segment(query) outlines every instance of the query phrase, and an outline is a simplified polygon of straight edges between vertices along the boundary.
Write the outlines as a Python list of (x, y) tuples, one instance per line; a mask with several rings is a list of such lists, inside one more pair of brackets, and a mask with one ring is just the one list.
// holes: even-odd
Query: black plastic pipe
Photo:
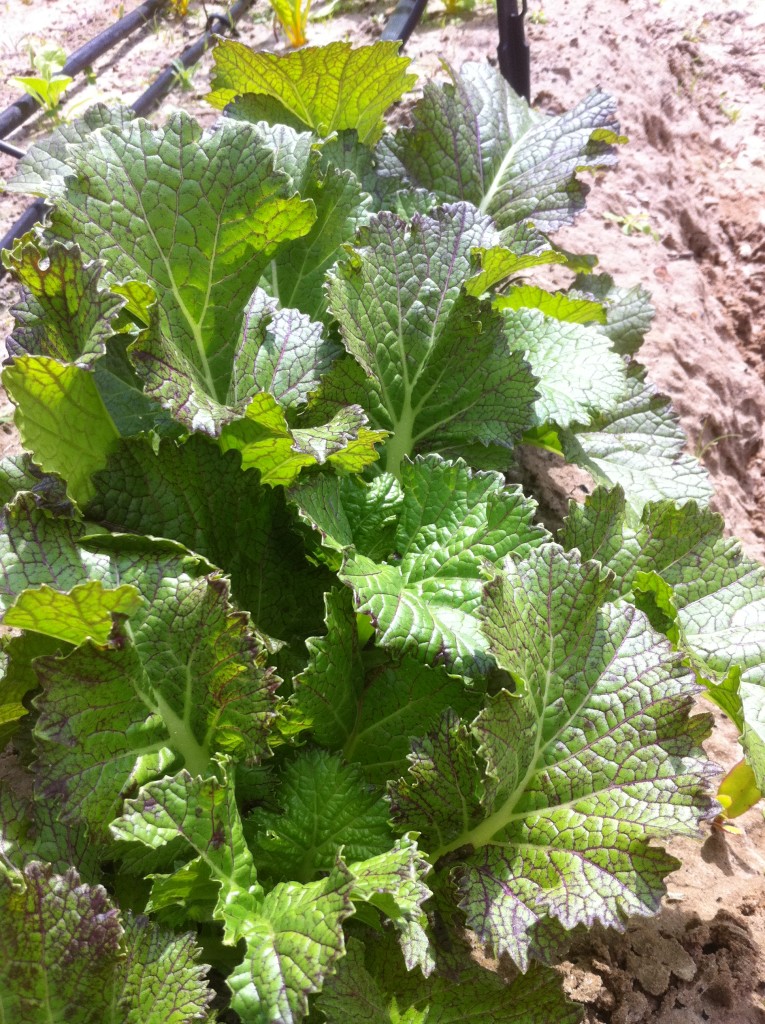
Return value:
[(401, 40), (405, 45), (421, 18), (426, 6), (427, 0), (400, 0), (389, 18), (381, 35), (382, 39), (388, 41)]
[[(77, 50), (70, 56), (62, 70), (62, 74), (73, 77), (89, 66), (106, 52), (145, 24), (168, 0), (145, 0), (141, 5)], [(0, 114), (0, 139), (4, 138), (21, 125), (39, 109), (40, 104), (29, 95), (23, 95)]]
[(187, 69), (202, 57), (213, 41), (219, 29), (227, 27), (232, 30), (237, 22), (257, 0), (237, 0), (229, 10), (227, 16), (213, 15), (208, 20), (208, 26), (202, 36), (187, 48), (173, 64), (169, 65), (149, 87), (131, 106), (139, 115), (144, 115), (154, 108), (172, 88), (177, 76), (177, 62)]

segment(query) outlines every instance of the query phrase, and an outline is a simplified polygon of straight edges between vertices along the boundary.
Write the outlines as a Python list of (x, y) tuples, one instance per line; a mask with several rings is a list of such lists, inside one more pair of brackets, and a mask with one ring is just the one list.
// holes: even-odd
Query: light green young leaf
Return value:
[(131, 616), (144, 603), (135, 586), (126, 585), (106, 589), (100, 580), (92, 580), (74, 587), (66, 594), (45, 585), (23, 591), (5, 613), (3, 621), (6, 626), (34, 631), (76, 646), (89, 638), (101, 646), (108, 643), (116, 615)]
[(346, 129), (356, 129), (361, 141), (368, 145), (374, 144), (382, 133), (384, 112), (415, 84), (416, 76), (405, 74), (411, 60), (397, 55), (401, 44), (394, 42), (378, 42), (372, 45), (354, 48), (347, 42), (335, 42), (323, 47), (307, 47), (285, 56), (254, 51), (240, 43), (225, 40), (218, 43), (214, 52), (215, 66), (211, 92), (206, 99), (220, 110), (239, 96), (256, 93), (255, 107), (250, 106), (250, 116), (255, 120), (281, 121), (291, 124), (297, 119), (321, 137)]
[(155, 776), (178, 758), (194, 774), (207, 774), (215, 751), (250, 758), (267, 755), (266, 736), (274, 714), (272, 693), (277, 681), (262, 667), (263, 651), (248, 631), (247, 616), (231, 610), (226, 582), (213, 576), (196, 580), (182, 577), (161, 579), (161, 588), (153, 592), (149, 580), (142, 586), (150, 601), (124, 630), (115, 623), (109, 650), (86, 643), (64, 658), (41, 658), (36, 665), (44, 693), (38, 700), (39, 717), (34, 731), (39, 748), (37, 789), (43, 800), (57, 798), (63, 805), (62, 820), (86, 820), (97, 835), (118, 812), (125, 792)]
[(647, 502), (669, 499), (681, 504), (692, 500), (706, 504), (713, 494), (707, 473), (697, 459), (682, 452), (687, 441), (669, 404), (645, 378), (645, 371), (636, 363), (628, 368), (626, 388), (612, 410), (598, 416), (592, 414), (590, 426), (575, 427), (560, 434), (566, 459), (589, 471), (597, 483), (621, 486), (626, 494), (629, 524), (636, 525)]
[(451, 71), (451, 82), (445, 85), (428, 83), (414, 111), (414, 128), (400, 130), (387, 144), (403, 166), (413, 184), (434, 192), (443, 201), (466, 200), (491, 216), (501, 232), (511, 238), (516, 225), (530, 220), (540, 231), (551, 232), (572, 221), (584, 205), (585, 187), (576, 179), (576, 171), (605, 167), (615, 162), (610, 144), (625, 141), (618, 133), (614, 100), (596, 89), (570, 111), (560, 116), (546, 116), (532, 110), (512, 89), (497, 70), (484, 63), (466, 63), (459, 74)]
[[(376, 425), (393, 432), (386, 448), (386, 467), (397, 475), (402, 458), (421, 448), (471, 441), (511, 446), (531, 421), (531, 407), (535, 397), (534, 380), (520, 354), (513, 353), (504, 337), (502, 319), (487, 306), (462, 293), (462, 284), (471, 272), (471, 249), (492, 243), (496, 236), (490, 221), (466, 203), (437, 209), (432, 217), (415, 215), (410, 226), (391, 214), (380, 214), (360, 233), (358, 245), (350, 259), (329, 276), (329, 309), (340, 324), (344, 345), (369, 376), (349, 382), (333, 375), (327, 385), (343, 401), (362, 401)], [(349, 383), (356, 393), (343, 393)]]
[(339, 757), (320, 750), (297, 754), (284, 768), (275, 797), (279, 809), (256, 808), (246, 822), (245, 829), (259, 871), (274, 880), (296, 880), (305, 884), (333, 868), (340, 854), (346, 862), (365, 860), (388, 852), (394, 841), (388, 824), (389, 810), (378, 790), (368, 786), (357, 766), (347, 764)]
[(21, 356), (4, 370), (2, 376), (3, 384), (16, 406), (15, 420), (24, 446), (33, 453), (36, 464), (46, 472), (56, 473), (66, 480), (68, 493), (77, 503), (84, 504), (93, 496), (92, 475), (106, 465), (107, 456), (114, 448), (119, 436), (116, 426), (106, 409), (92, 373), (74, 364), (64, 364), (51, 357)]
[(222, 451), (236, 450), (241, 453), (242, 469), (259, 469), (261, 481), (270, 486), (289, 486), (294, 483), (303, 468), (328, 463), (346, 472), (357, 473), (379, 458), (375, 446), (386, 439), (386, 431), (367, 429), (367, 415), (357, 406), (350, 406), (338, 412), (328, 424), (307, 428), (289, 428), (284, 412), (269, 393), (256, 394), (246, 408), (244, 417), (223, 427), (220, 440)]
[(399, 655), (409, 654), (417, 660), (470, 676), (483, 674), (492, 664), (477, 617), (485, 566), (498, 564), (511, 552), (520, 558), (546, 538), (545, 530), (533, 524), (534, 504), (523, 498), (520, 491), (506, 488), (498, 473), (471, 473), (463, 462), (448, 463), (433, 455), (402, 464), (401, 475), (404, 496), (393, 550), (385, 561), (375, 560), (352, 548), (348, 549), (339, 578), (354, 589), (357, 610), (370, 616), (378, 632), (376, 641)]

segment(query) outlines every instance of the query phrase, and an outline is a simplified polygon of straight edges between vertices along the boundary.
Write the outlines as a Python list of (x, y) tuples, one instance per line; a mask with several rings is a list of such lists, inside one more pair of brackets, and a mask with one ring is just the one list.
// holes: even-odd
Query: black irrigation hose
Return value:
[(196, 63), (208, 49), (216, 34), (226, 30), (233, 31), (237, 22), (248, 9), (253, 6), (256, 0), (239, 0), (230, 9), (227, 16), (215, 15), (210, 16), (204, 34), (194, 43), (187, 48), (174, 63), (168, 66), (152, 84), (131, 106), (140, 115), (144, 115), (156, 106), (171, 89), (177, 77), (177, 66), (179, 62), (185, 69)]
[(529, 47), (525, 38), (523, 19), (527, 11), (527, 0), (521, 0), (520, 11), (517, 0), (497, 0), (497, 10), (499, 34), (498, 59), (499, 68), (504, 78), (518, 94), (530, 102), (530, 60)]
[(426, 6), (427, 0), (400, 0), (389, 18), (381, 35), (382, 39), (388, 41), (401, 40), (404, 45), (408, 40), (421, 18)]
[[(97, 59), (151, 19), (168, 0), (145, 0), (140, 6), (122, 18), (72, 54), (62, 69), (62, 74), (72, 77), (88, 67)], [(0, 114), (0, 139), (3, 139), (22, 124), (39, 109), (40, 104), (29, 95), (21, 97)]]
[[(254, 5), (255, 0), (238, 0), (229, 11), (227, 16), (213, 15), (209, 18), (203, 35), (180, 55), (178, 61), (186, 68), (197, 62), (210, 45), (216, 33), (226, 29), (233, 31), (236, 23), (247, 10)], [(171, 89), (177, 77), (177, 63), (165, 69), (155, 81), (131, 106), (137, 114), (144, 115), (156, 106)], [(8, 231), (0, 241), (0, 251), (11, 248), (16, 239), (27, 232), (43, 217), (46, 208), (43, 199), (37, 199), (24, 212)], [(0, 265), (0, 281), (5, 275), (7, 271)], [(18, 150), (12, 155), (21, 157), (25, 154)], [(154, 0), (154, 7), (159, 6), (158, 2)], [(165, 0), (158, 0), (164, 4)]]

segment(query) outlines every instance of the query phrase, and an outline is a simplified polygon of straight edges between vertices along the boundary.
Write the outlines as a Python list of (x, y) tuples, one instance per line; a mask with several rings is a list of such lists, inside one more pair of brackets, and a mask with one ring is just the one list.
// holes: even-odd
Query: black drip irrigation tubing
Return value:
[(428, 0), (400, 0), (389, 18), (381, 35), (382, 39), (388, 41), (400, 40), (405, 45), (423, 15)]
[[(256, 0), (237, 0), (226, 16), (213, 15), (209, 18), (204, 32), (197, 41), (185, 49), (173, 64), (169, 65), (149, 87), (130, 106), (138, 115), (144, 115), (153, 109), (170, 91), (175, 83), (179, 64), (186, 68), (197, 62), (209, 47), (216, 34), (226, 30), (233, 31), (237, 22), (248, 9), (253, 6)], [(26, 233), (43, 217), (46, 208), (44, 200), (38, 198), (23, 213), (0, 241), (0, 250), (10, 249), (16, 239)], [(114, 45), (128, 35), (123, 25), (130, 14), (73, 55), (69, 63), (78, 55), (88, 51), (91, 59), (81, 65), (86, 68), (95, 57), (93, 49), (96, 43), (119, 26), (123, 27), (120, 35), (112, 34), (110, 45)], [(145, 15), (145, 10), (150, 4), (153, 13), (167, 0), (148, 0), (131, 14), (136, 15), (144, 9), (144, 21), (151, 15)], [(1, 143), (4, 151), (16, 149), (7, 143)], [(25, 155), (21, 150), (9, 154), (20, 158)], [(38, 105), (33, 101), (34, 107), (20, 123), (31, 115)], [(6, 275), (5, 269), (0, 265), (0, 280)], [(102, 45), (98, 55), (107, 51), (109, 47)], [(1, 118), (11, 110), (20, 105), (22, 101), (17, 102)], [(130, 32), (138, 25), (134, 22)], [(68, 73), (68, 63), (63, 70)]]
[[(62, 69), (62, 74), (73, 77), (92, 65), (94, 61), (145, 24), (166, 4), (168, 0), (145, 0), (142, 4), (72, 54)], [(0, 114), (0, 139), (4, 139), (37, 111), (41, 105), (28, 94), (18, 99)]]

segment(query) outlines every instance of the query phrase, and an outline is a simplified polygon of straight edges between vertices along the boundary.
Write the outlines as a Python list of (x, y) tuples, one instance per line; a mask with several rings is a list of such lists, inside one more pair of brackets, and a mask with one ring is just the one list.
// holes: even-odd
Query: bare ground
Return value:
[[(574, 249), (599, 253), (600, 267), (625, 285), (641, 282), (651, 291), (658, 316), (642, 353), (654, 381), (671, 396), (695, 451), (705, 462), (716, 482), (717, 506), (753, 557), (765, 557), (765, 2), (753, 0), (585, 0), (577, 5), (563, 0), (530, 0), (533, 101), (552, 112), (569, 107), (596, 83), (617, 96), (623, 127), (630, 139), (617, 170), (595, 183), (588, 211), (560, 242)], [(624, 935), (601, 931), (577, 939), (562, 970), (568, 992), (585, 1005), (588, 1024), (765, 1024), (765, 824), (759, 807), (740, 819), (741, 836), (711, 830), (701, 841), (677, 840), (671, 848), (683, 866), (668, 879), (668, 896), (658, 918), (632, 921)], [(70, 52), (118, 18), (118, 5), (97, 0), (0, 0), (0, 108), (16, 96), (10, 76), (28, 70), (27, 43), (56, 40)], [(97, 64), (95, 83), (72, 89), (64, 112), (68, 115), (99, 99), (129, 101), (200, 31), (204, 12), (192, 2), (187, 21), (158, 20)], [(407, 48), (423, 78), (439, 73), (441, 60), (493, 59), (497, 41), (492, 9), (481, 3), (470, 17), (447, 20), (434, 0), (431, 13)], [(362, 43), (378, 36), (387, 4), (348, 0), (337, 16), (313, 26), (312, 44), (346, 37)], [(157, 117), (180, 105), (208, 121), (215, 116), (203, 102), (209, 74), (209, 56), (194, 75), (190, 91), (173, 93)], [(727, 771), (739, 757), (734, 727), (720, 713), (708, 752)], [(276, 44), (266, 5), (261, 2), (240, 28), (243, 41), (259, 46)], [(49, 118), (36, 117), (12, 141), (24, 148), (51, 128)], [(24, 203), (0, 196), (0, 233), (16, 218)], [(7, 408), (0, 406), (0, 452), (16, 444)], [(574, 479), (552, 466), (550, 479), (573, 494)], [(11, 172), (13, 162), (0, 156), (0, 176)], [(0, 303), (13, 295), (7, 283), (0, 287)], [(603, 214), (627, 218), (620, 226)]]

